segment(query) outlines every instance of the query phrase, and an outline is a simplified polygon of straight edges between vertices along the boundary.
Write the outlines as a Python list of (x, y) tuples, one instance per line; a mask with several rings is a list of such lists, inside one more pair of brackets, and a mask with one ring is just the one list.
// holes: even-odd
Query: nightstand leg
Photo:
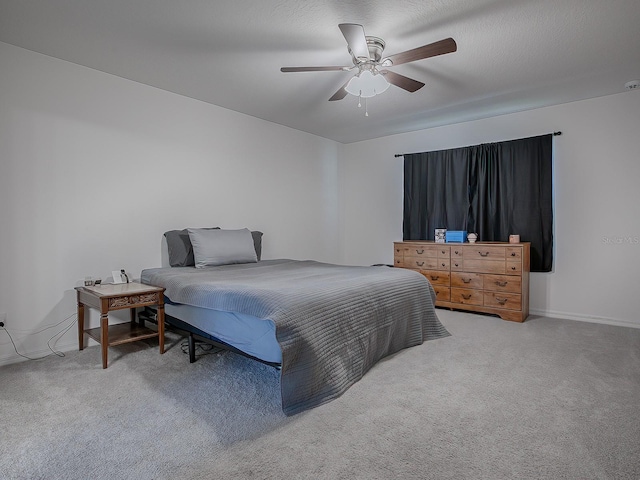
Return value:
[(159, 345), (160, 353), (163, 354), (164, 352), (164, 330), (165, 324), (164, 319), (165, 315), (164, 310), (164, 305), (157, 305), (157, 325), (159, 337)]
[(101, 332), (101, 339), (102, 357), (103, 369), (107, 369), (107, 363), (108, 341), (108, 313), (103, 313), (100, 318)]
[(77, 315), (78, 333), (79, 351), (83, 350), (84, 346), (84, 304), (78, 302), (77, 307)]

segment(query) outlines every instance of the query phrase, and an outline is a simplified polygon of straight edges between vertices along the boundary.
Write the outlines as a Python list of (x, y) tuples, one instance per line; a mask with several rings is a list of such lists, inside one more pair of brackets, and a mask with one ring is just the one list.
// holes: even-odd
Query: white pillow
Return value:
[(194, 229), (188, 228), (188, 232), (190, 240), (193, 246), (194, 259), (196, 268), (202, 268), (208, 266), (215, 266), (231, 264), (248, 263), (257, 263), (257, 258), (252, 235), (249, 229), (234, 230), (212, 229)]

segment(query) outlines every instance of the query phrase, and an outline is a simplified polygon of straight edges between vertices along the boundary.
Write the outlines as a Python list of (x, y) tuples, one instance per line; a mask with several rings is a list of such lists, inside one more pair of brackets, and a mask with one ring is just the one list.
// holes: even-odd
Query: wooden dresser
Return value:
[(396, 267), (412, 269), (420, 272), (430, 281), (436, 292), (436, 306), (494, 314), (506, 320), (522, 322), (527, 318), (529, 310), (530, 243), (526, 242), (514, 244), (503, 242), (449, 243), (437, 243), (425, 241), (411, 241), (409, 242), (394, 242), (394, 263)]

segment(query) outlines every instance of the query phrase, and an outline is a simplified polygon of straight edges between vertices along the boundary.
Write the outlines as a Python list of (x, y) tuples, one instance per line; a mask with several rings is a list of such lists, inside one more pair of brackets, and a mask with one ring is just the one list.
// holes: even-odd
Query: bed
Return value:
[[(284, 414), (291, 415), (327, 402), (341, 395), (382, 358), (403, 349), (450, 335), (435, 316), (435, 292), (425, 277), (414, 271), (383, 266), (364, 267), (335, 265), (319, 262), (284, 259), (260, 260), (261, 236), (246, 230), (187, 229), (190, 248), (183, 235), (180, 240), (187, 251), (192, 248), (194, 266), (188, 265), (191, 260), (169, 262), (174, 266), (142, 270), (142, 283), (165, 287), (167, 317), (178, 319), (181, 328), (201, 333), (263, 361), (279, 366), (281, 374), (281, 397)], [(170, 258), (172, 248), (166, 235)]]

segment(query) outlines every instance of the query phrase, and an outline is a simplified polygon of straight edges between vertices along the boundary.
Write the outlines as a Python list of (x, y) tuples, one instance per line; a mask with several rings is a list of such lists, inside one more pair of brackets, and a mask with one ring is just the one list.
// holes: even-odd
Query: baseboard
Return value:
[(530, 315), (535, 315), (553, 318), (573, 320), (587, 322), (634, 328), (640, 328), (640, 323), (631, 322), (618, 319), (571, 313), (545, 310), (540, 310), (530, 309)]

